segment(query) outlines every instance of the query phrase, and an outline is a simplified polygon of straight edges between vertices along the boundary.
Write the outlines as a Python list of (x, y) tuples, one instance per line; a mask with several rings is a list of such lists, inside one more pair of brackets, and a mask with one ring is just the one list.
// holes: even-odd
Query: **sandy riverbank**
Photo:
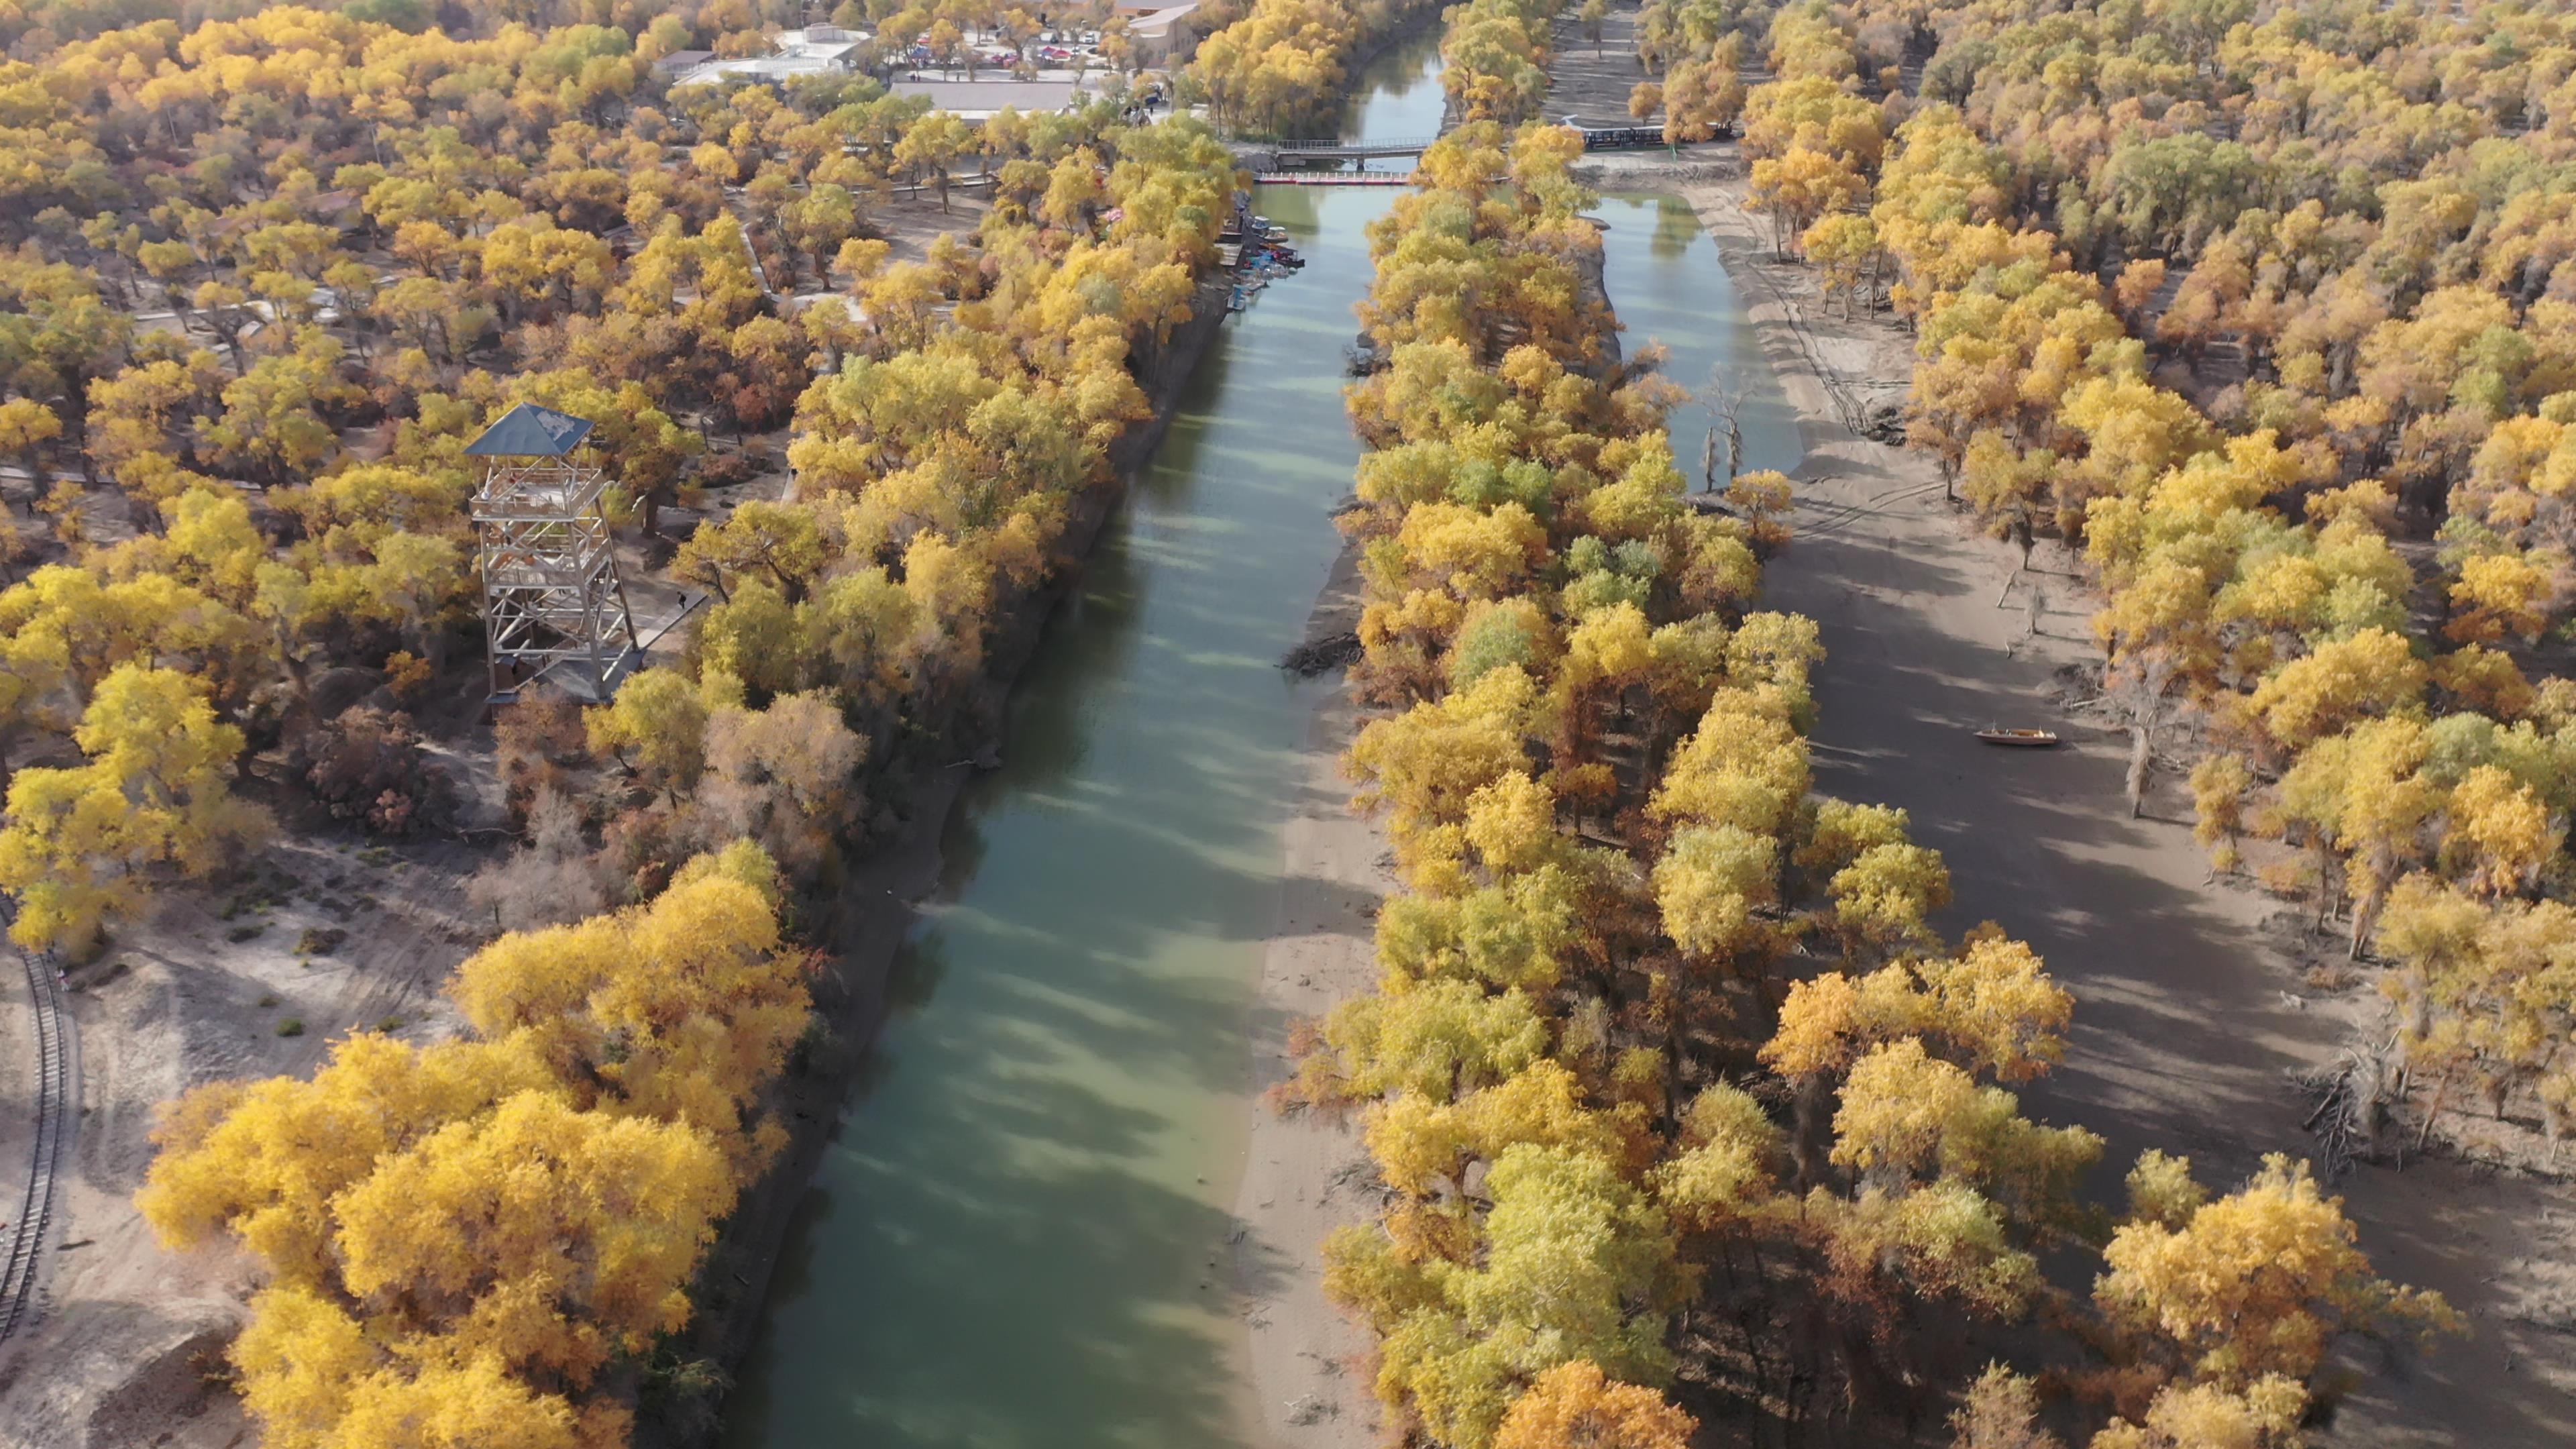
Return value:
[[(1355, 1114), (1339, 1119), (1311, 1112), (1283, 1115), (1255, 1096), (1238, 1199), (1234, 1275), (1250, 1340), (1249, 1372), (1255, 1444), (1303, 1449), (1363, 1449), (1378, 1442), (1368, 1334), (1328, 1302), (1322, 1292), (1321, 1243), (1337, 1226), (1372, 1219), (1381, 1202)], [(1293, 1073), (1288, 1041), (1295, 1025), (1366, 989), (1375, 976), (1373, 931), (1377, 906), (1394, 887), (1377, 824), (1352, 813), (1338, 761), (1360, 721), (1337, 672), (1316, 686), (1317, 698), (1285, 783), (1289, 807), (1282, 829), (1282, 865), (1249, 1034), (1254, 1090), (1263, 1094)], [(1308, 639), (1354, 628), (1360, 605), (1354, 554), (1345, 548), (1314, 609)]]
[[(2090, 720), (2056, 720), (2073, 748), (2005, 761), (1968, 737), (1982, 723), (2039, 719), (2058, 667), (2097, 656), (2086, 629), (2092, 598), (2067, 557), (2044, 548), (2018, 577), (2012, 549), (1977, 535), (1949, 504), (1929, 459), (1858, 436), (1851, 426), (1903, 392), (1910, 340), (1886, 318), (1829, 318), (1807, 271), (1773, 264), (1763, 230), (1742, 210), (1740, 181), (1679, 188), (1719, 245), (1768, 358), (1799, 418), (1805, 447), (1792, 546), (1767, 570), (1765, 601), (1817, 619), (1828, 655), (1817, 676), (1822, 720), (1812, 737), (1819, 790), (1908, 809), (1916, 838), (1945, 852), (1957, 892), (1948, 930), (1990, 918), (2034, 942), (2078, 1002), (2067, 1064), (2025, 1094), (2036, 1114), (2091, 1126), (2110, 1142), (2093, 1188), (2114, 1195), (2124, 1166), (2148, 1145), (2191, 1153), (2205, 1181), (2232, 1185), (2271, 1151), (2304, 1156), (2310, 1145), (2287, 1074), (2325, 1060), (2380, 1003), (2367, 991), (2313, 998), (2301, 982), (2268, 898), (2212, 880), (2171, 787), (2143, 820), (2130, 820), (2121, 789), (2126, 745)], [(2352, 1446), (2567, 1443), (2576, 1426), (2576, 1196), (2560, 1185), (2437, 1160), (2400, 1171), (2366, 1166), (2336, 1185), (2382, 1273), (2441, 1291), (2473, 1319), (2474, 1335), (2414, 1364), (2362, 1350), (2349, 1363), (2361, 1378), (2318, 1441)]]
[[(2302, 985), (2268, 898), (2212, 880), (2171, 787), (2147, 819), (2131, 820), (2121, 793), (2125, 743), (2084, 720), (2055, 719), (2072, 748), (2003, 765), (1968, 738), (1977, 724), (2049, 716), (2056, 671), (2090, 657), (2090, 596), (2069, 557), (2043, 546), (2027, 574), (1950, 505), (1929, 459), (1861, 437), (1856, 426), (1903, 394), (1911, 340), (1886, 318), (1832, 319), (1805, 271), (1776, 264), (1723, 159), (1691, 157), (1692, 174), (1639, 165), (1608, 184), (1672, 186), (1717, 242), (1802, 433), (1796, 540), (1768, 571), (1765, 601), (1818, 619), (1827, 648), (1814, 743), (1819, 789), (1908, 809), (1918, 838), (1945, 851), (1957, 891), (1948, 929), (1992, 918), (2037, 944), (2080, 1003), (2067, 1066), (2027, 1094), (2039, 1115), (2092, 1126), (2110, 1143), (2095, 1189), (2113, 1193), (2123, 1165), (2148, 1145), (2189, 1152), (2213, 1185), (2236, 1182), (2268, 1152), (2308, 1150), (2287, 1074), (2326, 1058), (2378, 1004), (2365, 993), (2319, 998)], [(2445, 1292), (2476, 1324), (2473, 1336), (2416, 1362), (2359, 1349), (2320, 1443), (2379, 1446), (2566, 1442), (2576, 1426), (2576, 1198), (2562, 1185), (2439, 1162), (2363, 1170), (2336, 1185), (2382, 1272)], [(1316, 1449), (1359, 1449), (1375, 1441), (1365, 1334), (1322, 1298), (1319, 1246), (1332, 1229), (1372, 1211), (1368, 1166), (1355, 1126), (1256, 1107), (1240, 1201), (1239, 1281), (1263, 1261), (1276, 1285), (1246, 1307), (1258, 1443)], [(1287, 1029), (1369, 983), (1373, 906), (1391, 887), (1377, 830), (1345, 810), (1336, 761), (1358, 719), (1337, 689), (1318, 705), (1294, 773), (1277, 924), (1266, 947), (1253, 1043), (1257, 1087), (1284, 1077)], [(1334, 609), (1356, 606), (1328, 587), (1315, 632)]]

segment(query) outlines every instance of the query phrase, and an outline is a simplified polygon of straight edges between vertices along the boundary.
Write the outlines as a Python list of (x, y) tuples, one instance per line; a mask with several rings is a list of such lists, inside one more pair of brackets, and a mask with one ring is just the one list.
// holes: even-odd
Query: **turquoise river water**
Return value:
[[(1339, 548), (1327, 511), (1348, 492), (1358, 451), (1342, 407), (1343, 355), (1370, 272), (1363, 228), (1390, 204), (1394, 188), (1269, 188), (1255, 206), (1288, 229), (1310, 263), (1228, 322), (1014, 696), (999, 770), (978, 781), (947, 841), (947, 880), (897, 967), (896, 1007), (854, 1089), (779, 1266), (764, 1327), (729, 1409), (732, 1449), (1248, 1449), (1241, 1329), (1208, 1262), (1226, 1239), (1250, 1110), (1247, 1024), (1280, 849), (1287, 766), (1318, 688), (1279, 671)], [(1630, 334), (1671, 344), (1673, 380), (1699, 389), (1715, 364), (1757, 357), (1715, 250), (1678, 201), (1606, 197), (1609, 290)], [(1383, 53), (1367, 71), (1347, 132), (1390, 138), (1433, 134), (1441, 117), (1436, 46), (1427, 35)], [(1798, 440), (1765, 376), (1746, 415), (1750, 465), (1788, 467)], [(1674, 416), (1675, 449), (1694, 467), (1707, 415), (1696, 403)]]

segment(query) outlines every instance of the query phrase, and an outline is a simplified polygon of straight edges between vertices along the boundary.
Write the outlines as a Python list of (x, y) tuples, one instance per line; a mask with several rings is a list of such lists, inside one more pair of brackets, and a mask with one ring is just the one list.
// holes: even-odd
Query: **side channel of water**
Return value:
[(1677, 464), (1692, 489), (1700, 487), (1703, 442), (1716, 419), (1711, 403), (1718, 390), (1735, 390), (1742, 397), (1737, 416), (1744, 443), (1743, 469), (1793, 470), (1804, 456), (1796, 419), (1748, 321), (1737, 284), (1726, 270), (1715, 245), (1686, 203), (1674, 196), (1645, 193), (1607, 193), (1593, 213), (1609, 225), (1604, 240), (1604, 288), (1623, 325), (1622, 348), (1631, 358), (1644, 343), (1660, 342), (1669, 350), (1664, 375), (1693, 395), (1668, 415), (1668, 429)]
[[(1218, 1271), (1249, 1107), (1246, 1027), (1279, 854), (1283, 772), (1311, 702), (1278, 669), (1338, 551), (1327, 512), (1348, 490), (1357, 452), (1340, 399), (1352, 311), (1370, 276), (1363, 229), (1397, 194), (1387, 189), (1265, 188), (1255, 206), (1288, 229), (1310, 264), (1230, 320), (1015, 694), (999, 771), (977, 783), (946, 843), (946, 884), (898, 965), (897, 1008), (876, 1044), (785, 1251), (761, 1337), (731, 1403), (730, 1447), (867, 1445), (874, 1449), (1224, 1449), (1247, 1442), (1239, 1387), (1244, 1337)], [(1388, 50), (1369, 68), (1351, 120), (1355, 135), (1428, 136), (1441, 117), (1435, 44), (1426, 36)]]

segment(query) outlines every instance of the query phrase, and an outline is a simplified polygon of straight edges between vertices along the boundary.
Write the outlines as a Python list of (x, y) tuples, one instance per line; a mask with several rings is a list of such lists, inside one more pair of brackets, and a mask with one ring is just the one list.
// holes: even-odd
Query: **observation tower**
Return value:
[(528, 403), (516, 405), (466, 448), (466, 455), (488, 459), (487, 476), (472, 502), (491, 669), (491, 703), (509, 703), (525, 685), (540, 679), (590, 702), (605, 702), (641, 658), (641, 648), (615, 557), (609, 524), (599, 502), (609, 481), (601, 467), (574, 460), (594, 422)]

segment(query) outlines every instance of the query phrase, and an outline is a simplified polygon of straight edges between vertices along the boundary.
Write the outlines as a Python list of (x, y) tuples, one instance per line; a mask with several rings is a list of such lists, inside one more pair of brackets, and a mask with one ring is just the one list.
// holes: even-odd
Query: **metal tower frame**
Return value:
[(491, 458), (486, 477), (472, 504), (489, 647), (491, 694), (495, 702), (511, 701), (523, 685), (542, 677), (594, 702), (605, 702), (641, 655), (641, 647), (614, 554), (613, 536), (600, 502), (608, 481), (602, 468), (577, 463), (569, 456), (593, 427), (588, 421), (522, 403), (468, 448), (467, 454)]

